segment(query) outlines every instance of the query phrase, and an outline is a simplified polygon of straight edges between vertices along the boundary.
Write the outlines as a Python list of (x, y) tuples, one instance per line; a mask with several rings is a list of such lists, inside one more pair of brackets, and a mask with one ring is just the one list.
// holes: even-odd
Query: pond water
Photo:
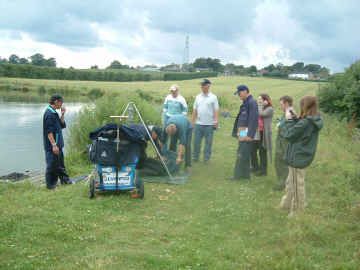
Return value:
[[(13, 172), (23, 172), (27, 170), (43, 170), (45, 167), (42, 132), (42, 119), (44, 111), (48, 105), (43, 103), (39, 104), (18, 103), (8, 102), (0, 102), (0, 176), (6, 174)], [(65, 106), (67, 110), (65, 117), (68, 127), (76, 115), (82, 107), (82, 103), (66, 103)], [(65, 141), (69, 131), (65, 128), (64, 133)]]

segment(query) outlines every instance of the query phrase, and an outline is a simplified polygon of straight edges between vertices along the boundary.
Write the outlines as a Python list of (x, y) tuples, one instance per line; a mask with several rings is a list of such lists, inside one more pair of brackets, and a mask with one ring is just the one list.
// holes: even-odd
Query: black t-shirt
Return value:
[(48, 138), (48, 133), (53, 133), (54, 138), (57, 145), (60, 149), (64, 147), (64, 140), (63, 138), (62, 129), (66, 127), (66, 124), (61, 122), (60, 118), (57, 112), (50, 106), (48, 106), (45, 111), (44, 113), (43, 120), (43, 139), (44, 147), (45, 151), (52, 151), (52, 146)]

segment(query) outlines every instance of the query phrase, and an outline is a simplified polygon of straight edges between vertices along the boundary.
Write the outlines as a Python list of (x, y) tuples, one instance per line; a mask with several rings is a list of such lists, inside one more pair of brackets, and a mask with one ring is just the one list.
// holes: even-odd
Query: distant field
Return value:
[[(308, 204), (305, 214), (289, 219), (286, 212), (277, 209), (282, 193), (271, 190), (276, 181), (272, 163), (267, 177), (253, 177), (250, 183), (226, 181), (232, 174), (236, 154), (237, 142), (230, 136), (234, 118), (220, 118), (220, 129), (216, 132), (212, 159), (210, 164), (194, 164), (189, 182), (184, 185), (145, 184), (145, 197), (143, 201), (130, 199), (127, 195), (104, 195), (90, 201), (87, 196), (88, 186), (84, 183), (63, 187), (51, 192), (28, 183), (16, 184), (0, 184), (0, 269), (182, 269), (351, 269), (358, 270), (360, 263), (360, 184), (359, 180), (360, 142), (353, 139), (345, 124), (324, 114), (325, 126), (321, 133), (316, 159), (306, 173), (306, 184)], [(213, 79), (212, 90), (219, 96), (224, 109), (229, 110), (234, 117), (240, 104), (239, 99), (231, 94), (239, 83), (247, 84), (255, 96), (264, 91), (273, 97), (276, 112), (273, 123), (273, 137), (276, 136), (276, 119), (280, 114), (278, 103), (279, 97), (286, 94), (295, 97), (297, 103), (302, 95), (315, 94), (319, 86), (317, 83), (245, 77), (223, 77)], [(159, 105), (173, 82), (119, 83), (93, 82), (75, 82), (7, 79), (1, 78), (0, 84), (23, 84), (35, 89), (43, 85), (49, 87), (78, 89), (85, 92), (97, 87), (107, 94), (115, 94), (114, 98), (127, 99), (137, 90), (144, 98), (157, 97), (152, 101)], [(199, 80), (177, 82), (188, 101), (199, 92)], [(91, 170), (85, 166), (76, 169), (83, 173)], [(69, 167), (81, 166), (80, 162), (74, 161)]]
[[(43, 80), (34, 79), (0, 78), (0, 97), (7, 100), (24, 98), (27, 99), (47, 99), (49, 92), (56, 92), (63, 93), (68, 100), (77, 100), (79, 99), (86, 100), (88, 93), (94, 89), (106, 93), (131, 93), (137, 90), (143, 90), (150, 94), (161, 97), (168, 93), (168, 88), (173, 84), (179, 84), (181, 93), (186, 97), (195, 96), (200, 90), (199, 83), (200, 79), (181, 81), (161, 81), (139, 82), (106, 82), (84, 81)], [(252, 91), (258, 94), (263, 92), (267, 92), (274, 97), (278, 98), (282, 95), (287, 94), (291, 94), (299, 97), (306, 93), (310, 93), (314, 94), (321, 84), (316, 82), (309, 82), (253, 77), (245, 77), (235, 76), (233, 77), (224, 77), (210, 78), (213, 83), (212, 90), (219, 95), (231, 95), (238, 84), (246, 83)], [(45, 94), (42, 90), (47, 91)]]

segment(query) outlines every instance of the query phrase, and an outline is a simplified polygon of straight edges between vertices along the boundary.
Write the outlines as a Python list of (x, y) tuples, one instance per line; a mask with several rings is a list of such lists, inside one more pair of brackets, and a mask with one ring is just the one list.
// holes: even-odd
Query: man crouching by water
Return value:
[(234, 95), (239, 96), (243, 103), (240, 107), (239, 113), (234, 124), (232, 136), (237, 138), (239, 142), (237, 153), (237, 157), (234, 170), (234, 176), (230, 180), (235, 180), (246, 179), (250, 180), (250, 163), (251, 149), (253, 141), (256, 131), (258, 127), (258, 111), (257, 102), (253, 98), (249, 91), (248, 87), (244, 85), (239, 85)]
[[(43, 137), (45, 153), (46, 163), (46, 185), (48, 189), (55, 189), (59, 177), (61, 184), (71, 184), (71, 182), (65, 168), (64, 161), (63, 149), (64, 145), (64, 141), (62, 133), (62, 129), (66, 128), (66, 124), (64, 118), (66, 110), (63, 106), (63, 99), (59, 94), (54, 94), (49, 101), (49, 105), (46, 109), (44, 113), (43, 120)], [(61, 115), (60, 117), (56, 110), (61, 110)]]

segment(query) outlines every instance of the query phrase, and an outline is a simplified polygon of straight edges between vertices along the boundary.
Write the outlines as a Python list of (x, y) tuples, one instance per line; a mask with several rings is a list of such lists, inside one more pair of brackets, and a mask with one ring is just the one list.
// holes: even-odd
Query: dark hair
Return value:
[(162, 129), (160, 127), (156, 126), (153, 126), (151, 131), (155, 133), (160, 137), (162, 134)]
[(203, 80), (200, 84), (202, 85), (200, 86), (211, 85), (211, 81), (207, 79), (203, 79)]
[(300, 113), (300, 117), (303, 118), (307, 116), (313, 116), (318, 115), (318, 104), (317, 97), (313, 96), (305, 96), (301, 99), (300, 104), (300, 108), (301, 112)]
[(285, 95), (286, 96), (282, 96), (280, 99), (280, 101), (282, 101), (288, 103), (291, 107), (293, 104), (293, 98), (289, 96)]
[(260, 96), (262, 99), (267, 101), (268, 103), (268, 105), (264, 108), (268, 107), (272, 107), (273, 105), (272, 106), (272, 101), (269, 95), (267, 94), (260, 94)]
[(56, 101), (63, 101), (63, 97), (62, 96), (58, 94), (55, 94), (51, 96), (49, 100), (49, 102), (52, 106)]

